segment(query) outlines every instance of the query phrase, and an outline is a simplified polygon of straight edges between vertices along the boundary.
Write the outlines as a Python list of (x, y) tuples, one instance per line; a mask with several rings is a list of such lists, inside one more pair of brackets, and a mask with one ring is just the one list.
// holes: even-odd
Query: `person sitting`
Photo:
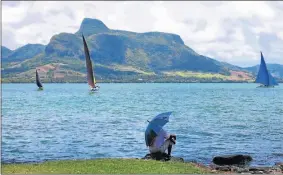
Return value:
[(150, 145), (149, 148), (149, 150), (151, 154), (158, 153), (162, 153), (162, 154), (166, 152), (167, 149), (168, 151), (168, 157), (171, 157), (171, 154), (172, 146), (176, 144), (176, 135), (172, 134), (168, 135), (166, 131), (162, 129), (153, 140)]

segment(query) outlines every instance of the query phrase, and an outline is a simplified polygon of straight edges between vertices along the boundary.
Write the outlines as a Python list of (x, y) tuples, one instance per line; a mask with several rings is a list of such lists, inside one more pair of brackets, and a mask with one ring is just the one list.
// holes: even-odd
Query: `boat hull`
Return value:
[(90, 92), (97, 92), (99, 89), (99, 87), (94, 88), (90, 89)]
[(274, 86), (267, 86), (261, 85), (256, 88), (274, 88)]

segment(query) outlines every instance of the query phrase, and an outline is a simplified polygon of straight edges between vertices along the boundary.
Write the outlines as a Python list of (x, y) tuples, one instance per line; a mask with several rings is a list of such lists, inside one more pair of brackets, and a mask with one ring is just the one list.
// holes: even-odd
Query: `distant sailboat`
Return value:
[(86, 59), (87, 76), (87, 80), (90, 87), (91, 91), (97, 91), (99, 88), (99, 86), (96, 86), (96, 80), (95, 80), (93, 71), (92, 62), (90, 58), (89, 50), (85, 39), (83, 35), (82, 35), (84, 46), (85, 55)]
[(257, 83), (262, 84), (258, 87), (273, 87), (277, 85), (278, 85), (278, 84), (271, 74), (269, 72), (267, 69), (267, 68), (262, 52), (261, 53), (261, 62), (255, 83)]
[(38, 90), (43, 90), (43, 87), (41, 82), (40, 81), (39, 76), (36, 68), (36, 83), (38, 87)]

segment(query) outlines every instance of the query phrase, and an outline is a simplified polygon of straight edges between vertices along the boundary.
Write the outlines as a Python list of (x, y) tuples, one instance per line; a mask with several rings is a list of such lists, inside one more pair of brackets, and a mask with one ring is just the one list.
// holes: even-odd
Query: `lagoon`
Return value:
[(145, 145), (144, 134), (148, 121), (161, 112), (174, 111), (169, 123), (164, 127), (167, 131), (177, 134), (177, 143), (173, 150), (173, 156), (179, 156), (188, 161), (193, 160), (206, 164), (210, 164), (213, 157), (218, 155), (239, 153), (251, 155), (254, 159), (252, 165), (272, 165), (276, 162), (283, 162), (283, 83), (278, 87), (268, 89), (264, 88), (256, 88), (258, 84), (246, 83), (150, 83), (121, 83), (117, 84), (107, 83), (101, 83), (99, 93), (89, 94), (87, 84), (44, 84), (44, 91), (37, 91), (36, 84), (2, 84), (2, 162), (6, 163), (13, 162), (38, 162), (48, 160), (85, 159), (124, 157), (143, 157), (148, 151)]

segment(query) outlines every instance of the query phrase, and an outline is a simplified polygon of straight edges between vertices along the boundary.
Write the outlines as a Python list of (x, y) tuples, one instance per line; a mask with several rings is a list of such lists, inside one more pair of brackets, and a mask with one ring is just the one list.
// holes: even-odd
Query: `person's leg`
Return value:
[(174, 135), (172, 136), (170, 136), (169, 141), (170, 139), (170, 143), (168, 147), (168, 155), (171, 156), (172, 145), (175, 144), (176, 144), (176, 136)]
[(168, 148), (168, 155), (171, 156), (172, 145), (169, 145)]
[(171, 155), (172, 147), (172, 145), (176, 144), (169, 139), (167, 139), (161, 147), (162, 152), (165, 153), (167, 149), (168, 151), (168, 155)]

